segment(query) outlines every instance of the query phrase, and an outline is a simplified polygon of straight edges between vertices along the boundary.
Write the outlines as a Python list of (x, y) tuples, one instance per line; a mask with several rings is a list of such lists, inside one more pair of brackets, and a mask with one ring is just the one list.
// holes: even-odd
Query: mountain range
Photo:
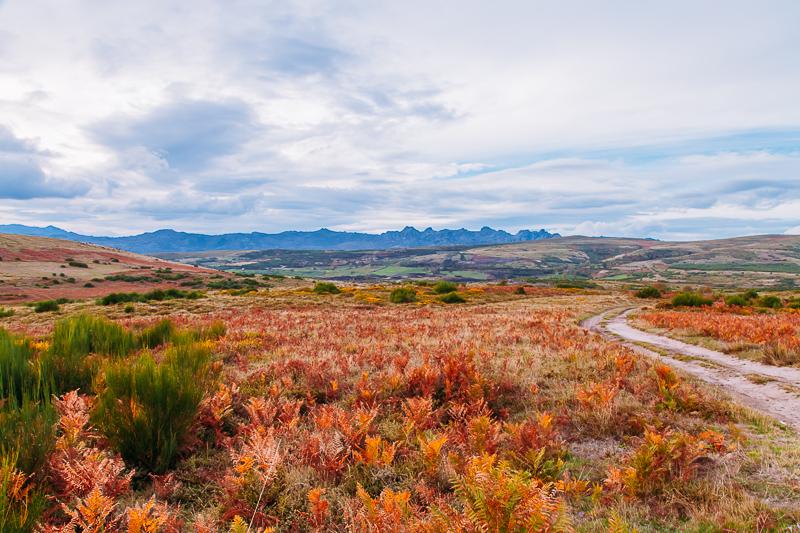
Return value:
[(463, 229), (452, 229), (435, 230), (430, 228), (420, 231), (410, 226), (398, 231), (389, 231), (378, 234), (334, 231), (325, 228), (314, 231), (288, 231), (272, 234), (256, 232), (212, 235), (181, 232), (170, 229), (165, 229), (129, 236), (115, 237), (82, 235), (53, 226), (39, 227), (16, 224), (0, 225), (0, 233), (56, 238), (101, 245), (143, 254), (171, 252), (190, 252), (220, 250), (258, 250), (275, 249), (298, 250), (376, 250), (435, 246), (505, 244), (546, 239), (561, 236), (544, 230), (521, 230), (514, 234), (484, 226), (478, 231)]

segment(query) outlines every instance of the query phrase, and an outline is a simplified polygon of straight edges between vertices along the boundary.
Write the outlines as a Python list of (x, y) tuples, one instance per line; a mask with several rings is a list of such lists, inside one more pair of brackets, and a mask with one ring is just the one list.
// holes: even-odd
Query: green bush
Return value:
[(652, 286), (648, 286), (642, 288), (635, 293), (635, 297), (646, 299), (651, 299), (660, 298), (662, 295), (661, 291), (657, 288)]
[(758, 299), (757, 302), (758, 307), (777, 309), (783, 306), (781, 299), (779, 297), (772, 295), (767, 295), (769, 296), (764, 296)]
[(439, 298), (440, 301), (449, 304), (464, 303), (466, 300), (456, 292), (450, 292), (445, 294)]
[(316, 282), (313, 288), (313, 292), (319, 294), (337, 294), (341, 292), (339, 288), (333, 283), (329, 282)]
[(712, 300), (708, 299), (697, 293), (693, 292), (682, 292), (675, 295), (672, 300), (672, 305), (678, 307), (682, 306), (691, 307), (697, 307), (712, 305)]
[(86, 315), (79, 316), (59, 321), (55, 326), (50, 347), (43, 357), (43, 365), (54, 379), (56, 391), (60, 393), (80, 389), (85, 393), (91, 390), (92, 381), (100, 363), (96, 355), (105, 355), (119, 357), (126, 356), (136, 348), (138, 344), (134, 335), (121, 326), (103, 318)]
[(0, 308), (0, 318), (5, 318), (13, 316), (16, 312), (12, 309)]
[(742, 307), (750, 305), (751, 301), (747, 299), (744, 295), (736, 294), (737, 295), (726, 296), (724, 300), (727, 306), (738, 306)]
[(122, 303), (160, 301), (174, 299), (188, 299), (192, 300), (201, 298), (205, 295), (198, 291), (185, 291), (173, 288), (165, 290), (157, 289), (144, 293), (111, 293), (101, 298), (96, 302), (100, 305), (113, 305)]
[(522, 286), (520, 286), (515, 289), (514, 293), (520, 295), (525, 295), (526, 293), (525, 288)]
[(76, 261), (73, 260), (68, 262), (68, 265), (73, 267), (80, 268), (89, 268), (88, 264), (84, 262)]
[(37, 313), (52, 312), (59, 311), (60, 307), (57, 301), (53, 300), (48, 300), (34, 303), (34, 311)]
[(401, 287), (393, 290), (390, 294), (389, 298), (390, 302), (398, 304), (406, 303), (410, 303), (416, 301), (417, 297), (417, 293), (411, 288), (405, 287)]
[(128, 314), (131, 314), (135, 312), (135, 306), (131, 304), (129, 304), (124, 307), (124, 312)]
[(438, 281), (433, 287), (433, 292), (437, 294), (444, 294), (454, 292), (456, 291), (458, 287), (456, 283), (445, 281)]
[(759, 297), (759, 293), (754, 289), (749, 289), (742, 294), (743, 297), (748, 300), (753, 300)]
[(175, 328), (172, 322), (168, 319), (163, 319), (155, 324), (144, 329), (138, 334), (138, 345), (147, 348), (154, 348), (167, 342), (172, 338), (175, 333)]
[(104, 387), (99, 393), (93, 419), (113, 447), (118, 450), (128, 464), (146, 471), (160, 473), (174, 466), (180, 447), (186, 440), (197, 413), (198, 407), (207, 388), (210, 351), (196, 343), (169, 347), (161, 363), (157, 363), (149, 353), (144, 354), (134, 361), (120, 361), (109, 364), (104, 371)]

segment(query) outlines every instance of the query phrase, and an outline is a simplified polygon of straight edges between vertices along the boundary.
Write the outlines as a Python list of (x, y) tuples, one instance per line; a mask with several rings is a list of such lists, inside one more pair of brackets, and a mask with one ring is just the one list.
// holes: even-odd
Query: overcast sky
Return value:
[(378, 232), (410, 225), (437, 228), (544, 228), (564, 234), (635, 236), (683, 239), (800, 231), (800, 1), (496, 1), (325, 2), (203, 1), (0, 0), (0, 223), (51, 224), (82, 233), (120, 235), (166, 227), (211, 233), (329, 228)]

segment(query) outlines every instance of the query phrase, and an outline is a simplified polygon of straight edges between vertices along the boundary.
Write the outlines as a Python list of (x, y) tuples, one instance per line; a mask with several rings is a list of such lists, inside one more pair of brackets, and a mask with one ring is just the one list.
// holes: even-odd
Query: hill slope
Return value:
[(50, 237), (102, 245), (139, 253), (210, 251), (215, 250), (297, 249), (308, 250), (367, 250), (432, 246), (497, 244), (520, 242), (551, 238), (557, 236), (544, 230), (522, 230), (514, 234), (486, 227), (478, 231), (462, 229), (452, 230), (446, 229), (437, 231), (430, 228), (421, 231), (409, 226), (400, 231), (389, 231), (379, 234), (334, 231), (326, 229), (314, 231), (289, 231), (273, 234), (255, 232), (214, 235), (181, 232), (166, 229), (126, 237), (108, 237), (81, 235), (52, 226), (42, 228), (12, 224), (0, 226), (0, 233)]
[(11, 235), (0, 235), (0, 302), (28, 301), (55, 298), (78, 298), (91, 297), (118, 291), (138, 291), (160, 287), (175, 287), (181, 284), (205, 279), (216, 273), (209, 270), (94, 245), (42, 237)]
[(166, 254), (162, 257), (211, 267), (341, 279), (395, 277), (446, 277), (454, 279), (474, 280), (558, 276), (575, 276), (612, 280), (636, 280), (723, 285), (793, 286), (800, 278), (800, 236), (761, 236), (690, 242), (667, 242), (645, 239), (586, 237), (575, 236), (504, 245), (472, 247), (466, 246), (367, 251), (298, 251), (270, 250), (191, 254)]

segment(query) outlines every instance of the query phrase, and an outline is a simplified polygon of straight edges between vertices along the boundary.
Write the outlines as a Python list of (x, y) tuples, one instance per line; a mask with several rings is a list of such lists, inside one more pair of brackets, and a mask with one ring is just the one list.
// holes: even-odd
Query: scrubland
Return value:
[(791, 431), (731, 402), (725, 394), (577, 326), (579, 320), (608, 308), (632, 304), (630, 295), (619, 292), (489, 285), (410, 287), (413, 297), (389, 298), (397, 286), (344, 286), (320, 289), (294, 282), (266, 290), (209, 292), (204, 298), (133, 302), (125, 306), (78, 302), (65, 304), (59, 313), (36, 313), (22, 306), (2, 320), (7, 332), (0, 334), (0, 378), (4, 400), (0, 412), (0, 528), (4, 531), (292, 531), (779, 531), (800, 522), (800, 442)]

